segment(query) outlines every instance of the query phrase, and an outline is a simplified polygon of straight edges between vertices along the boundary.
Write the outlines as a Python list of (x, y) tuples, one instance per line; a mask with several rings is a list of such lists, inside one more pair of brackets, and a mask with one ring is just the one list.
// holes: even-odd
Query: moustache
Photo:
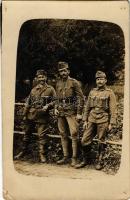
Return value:
[(45, 82), (45, 80), (38, 80), (38, 82)]

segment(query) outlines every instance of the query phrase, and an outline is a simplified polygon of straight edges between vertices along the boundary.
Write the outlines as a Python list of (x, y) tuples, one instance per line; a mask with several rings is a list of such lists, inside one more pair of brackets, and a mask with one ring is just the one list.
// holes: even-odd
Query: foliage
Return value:
[[(63, 60), (68, 62), (70, 67), (71, 76), (77, 79), (83, 83), (83, 85), (93, 85), (95, 80), (95, 73), (97, 70), (101, 70), (105, 71), (108, 76), (108, 83), (112, 84), (118, 80), (120, 81), (124, 80), (124, 53), (125, 55), (124, 46), (124, 38), (123, 33), (121, 29), (118, 25), (112, 23), (96, 21), (80, 20), (71, 20), (49, 19), (39, 19), (35, 20), (30, 20), (24, 23), (21, 28), (19, 36), (18, 48), (17, 61), (17, 72), (16, 76), (18, 87), (16, 84), (16, 97), (22, 96), (23, 91), (21, 85), (24, 79), (28, 78), (32, 81), (35, 75), (36, 69), (44, 68), (48, 72), (48, 76), (51, 76), (51, 74), (55, 74), (57, 70), (57, 65), (58, 61)], [(21, 86), (21, 90), (19, 89)]]

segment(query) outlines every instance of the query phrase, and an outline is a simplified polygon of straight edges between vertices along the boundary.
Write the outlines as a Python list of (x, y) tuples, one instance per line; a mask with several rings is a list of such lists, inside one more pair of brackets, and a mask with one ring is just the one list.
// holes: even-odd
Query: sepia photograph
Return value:
[[(129, 151), (130, 153), (129, 136), (129, 56), (128, 3), (124, 1), (116, 2), (112, 1), (60, 2), (55, 1), (41, 2), (36, 3), (35, 1), (25, 2), (17, 1), (15, 2), (4, 2), (3, 7), (2, 66), (3, 118), (3, 167), (4, 171), (3, 178), (3, 194), (5, 199), (32, 200), (38, 199), (75, 200), (113, 200), (128, 199), (130, 192), (130, 174)], [(16, 18), (13, 13), (14, 7), (16, 10)]]
[[(79, 177), (80, 169), (84, 167), (84, 171), (100, 170), (105, 173), (101, 175), (117, 173), (121, 162), (123, 116), (124, 88), (124, 60), (125, 52), (124, 35), (122, 29), (117, 25), (112, 23), (96, 21), (81, 20), (39, 19), (26, 21), (21, 27), (19, 35), (17, 54), (15, 101), (14, 136), (13, 150), (14, 154), (14, 164), (17, 171), (22, 173), (40, 176), (51, 176), (53, 169), (55, 175), (71, 177)], [(81, 174), (81, 178), (85, 178), (85, 174)], [(48, 173), (45, 172), (48, 168)]]

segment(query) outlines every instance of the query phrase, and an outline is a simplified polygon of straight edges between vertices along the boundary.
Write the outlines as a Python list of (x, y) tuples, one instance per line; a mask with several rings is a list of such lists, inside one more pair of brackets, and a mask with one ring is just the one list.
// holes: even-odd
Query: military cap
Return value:
[(106, 78), (106, 74), (105, 73), (101, 71), (97, 71), (95, 77), (98, 78)]
[(46, 71), (42, 69), (43, 70), (37, 70), (36, 75), (36, 76), (43, 75), (47, 76), (47, 72)]
[(59, 63), (58, 61), (58, 71), (60, 71), (64, 69), (69, 69), (68, 63), (60, 61)]

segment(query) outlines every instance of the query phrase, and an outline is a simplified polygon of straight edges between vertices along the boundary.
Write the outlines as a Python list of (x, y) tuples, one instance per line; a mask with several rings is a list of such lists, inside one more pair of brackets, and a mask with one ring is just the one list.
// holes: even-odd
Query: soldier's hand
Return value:
[(76, 116), (76, 121), (79, 122), (82, 120), (82, 115), (78, 114)]
[(110, 123), (108, 126), (108, 131), (111, 131), (112, 129), (112, 125)]
[(83, 130), (86, 130), (88, 125), (88, 122), (86, 120), (83, 124)]
[(45, 105), (42, 109), (42, 111), (46, 111), (48, 108), (47, 104), (46, 107)]
[(26, 121), (27, 119), (27, 117), (25, 115), (23, 118), (23, 121)]
[(112, 124), (112, 128), (115, 129), (117, 129), (117, 125), (116, 124)]
[(54, 113), (57, 117), (59, 115), (59, 111), (56, 109), (54, 109)]
[(108, 129), (108, 131), (116, 131), (116, 127), (117, 129), (116, 124), (109, 124)]

